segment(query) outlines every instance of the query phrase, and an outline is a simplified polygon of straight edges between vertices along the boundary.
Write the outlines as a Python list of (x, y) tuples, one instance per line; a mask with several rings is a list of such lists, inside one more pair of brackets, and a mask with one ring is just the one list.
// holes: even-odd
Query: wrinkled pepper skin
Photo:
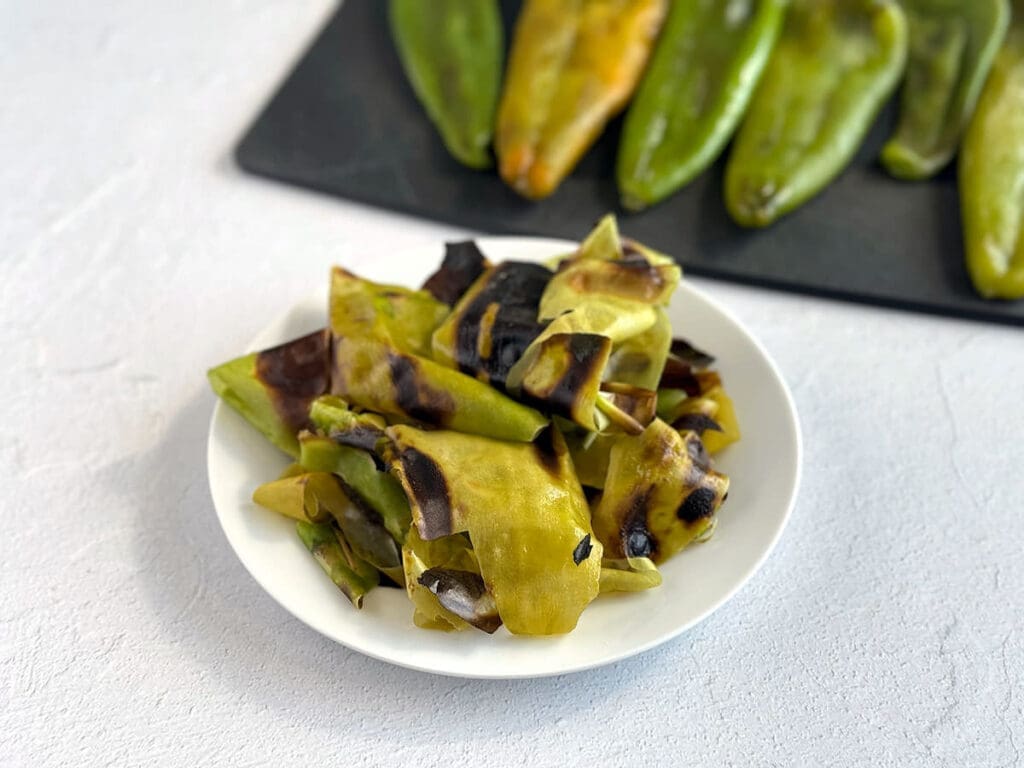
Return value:
[(704, 171), (717, 158), (737, 128), (763, 72), (781, 29), (788, 0), (675, 0), (671, 8), (652, 60), (626, 117), (618, 156), (617, 177), (622, 203), (628, 210), (641, 210), (668, 197)]
[(1010, 14), (1008, 0), (901, 0), (907, 16), (909, 35), (909, 57), (904, 85), (902, 90), (900, 119), (894, 135), (882, 150), (881, 160), (891, 174), (897, 178), (919, 180), (931, 177), (950, 162), (974, 110), (996, 54), (1005, 36)]
[(378, 584), (379, 579), (377, 571), (354, 555), (344, 540), (332, 526), (298, 521), (295, 526), (299, 537), (324, 571), (356, 608), (361, 608), (364, 596)]
[(409, 499), (418, 536), (427, 541), (465, 531), (469, 534), (483, 580), (507, 629), (514, 634), (545, 635), (571, 632), (584, 608), (598, 595), (603, 548), (593, 537), (588, 506), (561, 434), (552, 427), (533, 444), (503, 442), (447, 431), (423, 431), (401, 424), (388, 429), (393, 446), (389, 460)]
[(489, 149), (500, 87), (504, 52), (504, 34), (498, 0), (390, 0), (389, 12), (391, 32), (405, 72), (418, 98), (452, 156), (461, 163), (474, 168), (487, 168), (493, 164)]
[(321, 330), (257, 353), (251, 353), (222, 364), (208, 371), (208, 379), (213, 390), (224, 402), (238, 412), (273, 444), (294, 458), (299, 456), (297, 433), (309, 424), (308, 414), (311, 401), (328, 390), (330, 373), (330, 338), (327, 330)]
[(734, 143), (725, 175), (725, 202), (731, 217), (743, 227), (765, 227), (809, 200), (836, 178), (851, 161), (883, 104), (896, 89), (907, 59), (908, 34), (905, 16), (894, 0), (794, 0), (787, 14), (784, 28)]
[(1006, 40), (997, 57), (964, 140), (960, 158), (959, 180), (968, 272), (978, 293), (987, 298), (1012, 299), (1024, 298), (1024, 0), (1016, 0), (1013, 7), (1013, 22)]
[(667, 10), (668, 0), (525, 0), (517, 21), (498, 112), (495, 146), (501, 176), (508, 185), (526, 198), (539, 199), (549, 196), (576, 165), (608, 123), (629, 101), (645, 68)]

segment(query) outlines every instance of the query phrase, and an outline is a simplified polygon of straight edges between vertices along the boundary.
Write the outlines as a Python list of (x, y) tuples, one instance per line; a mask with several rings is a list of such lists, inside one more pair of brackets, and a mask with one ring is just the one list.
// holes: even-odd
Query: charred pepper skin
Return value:
[(498, 113), (495, 147), (502, 179), (518, 193), (533, 200), (551, 195), (586, 152), (607, 124), (629, 101), (646, 66), (667, 10), (669, 0), (525, 0), (516, 25)]
[(1024, 0), (1015, 0), (1013, 7), (1013, 22), (1004, 44), (998, 54), (965, 137), (959, 161), (959, 180), (968, 272), (978, 293), (987, 298), (1024, 299)]
[(881, 160), (891, 175), (900, 179), (919, 180), (929, 178), (944, 168), (954, 156), (1008, 27), (1010, 12), (1008, 0), (901, 0), (907, 15), (909, 35), (909, 60), (901, 98), (900, 120), (894, 134), (882, 151)]
[(390, 0), (389, 17), (392, 35), (405, 72), (418, 98), (452, 156), (464, 165), (480, 169), (490, 167), (493, 163), (490, 151), (504, 56), (504, 34), (498, 0)]
[(908, 40), (906, 18), (894, 0), (793, 0), (783, 30), (734, 143), (725, 174), (725, 202), (731, 217), (743, 227), (765, 227), (809, 200), (836, 178), (853, 158), (881, 107), (898, 86), (907, 59)]
[(637, 211), (664, 200), (704, 171), (719, 156), (740, 123), (781, 31), (788, 0), (744, 0), (726, 3), (719, 0), (676, 0), (672, 5), (651, 62), (625, 120), (617, 166), (617, 180), (623, 207)]

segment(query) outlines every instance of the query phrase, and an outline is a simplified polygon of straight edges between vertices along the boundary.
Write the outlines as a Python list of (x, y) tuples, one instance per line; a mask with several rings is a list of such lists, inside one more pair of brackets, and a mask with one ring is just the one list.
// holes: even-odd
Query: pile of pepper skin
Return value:
[(546, 635), (570, 632), (586, 606), (601, 593), (645, 590), (662, 583), (657, 564), (712, 533), (730, 481), (714, 469), (711, 456), (740, 438), (736, 414), (708, 355), (673, 335), (665, 308), (682, 275), (672, 260), (620, 236), (614, 218), (606, 217), (575, 253), (546, 264), (510, 261), (491, 265), (472, 241), (448, 245), (442, 266), (419, 290), (371, 282), (338, 267), (332, 270), (328, 327), (277, 347), (228, 361), (207, 374), (215, 392), (295, 462), (279, 478), (255, 489), (254, 502), (295, 520), (298, 535), (331, 579), (358, 609), (366, 593), (379, 584), (405, 587), (419, 627), (453, 630), (475, 627), (492, 634), (502, 624), (514, 634)]
[(616, 170), (622, 205), (638, 211), (666, 199), (711, 166), (731, 142), (725, 173), (725, 203), (731, 218), (744, 227), (765, 227), (807, 202), (837, 178), (854, 157), (883, 105), (901, 88), (899, 123), (879, 159), (893, 177), (909, 181), (928, 179), (946, 167), (959, 151), (959, 177), (967, 270), (978, 292), (985, 298), (1024, 298), (1024, 0), (523, 0), (505, 65), (504, 30), (497, 0), (389, 0), (391, 34), (410, 83), (451, 154), (470, 168), (490, 168), (493, 148), (501, 178), (522, 196), (537, 200), (552, 194), (615, 116), (626, 109)]

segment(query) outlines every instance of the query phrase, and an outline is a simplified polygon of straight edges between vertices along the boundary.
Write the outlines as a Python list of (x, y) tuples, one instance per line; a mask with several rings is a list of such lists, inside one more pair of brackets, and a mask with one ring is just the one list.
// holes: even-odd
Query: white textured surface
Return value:
[(212, 403), (202, 371), (234, 353), (271, 314), (307, 294), (336, 259), (356, 268), (395, 247), (461, 232), (244, 178), (230, 165), (228, 148), (331, 7), (327, 1), (4, 3), (0, 39), (0, 343), (5, 365), (0, 396), (0, 766), (377, 764), (608, 765), (810, 766), (814, 765), (1017, 766), (1024, 741), (1024, 338), (1020, 331), (865, 309), (705, 283), (761, 337), (791, 381), (807, 438), (804, 488), (792, 523), (769, 564), (736, 599), (684, 638), (631, 661), (575, 676), (527, 682), (466, 682), (413, 673), (363, 658), (323, 639), (281, 611), (242, 570), (217, 527), (206, 488), (204, 438)]

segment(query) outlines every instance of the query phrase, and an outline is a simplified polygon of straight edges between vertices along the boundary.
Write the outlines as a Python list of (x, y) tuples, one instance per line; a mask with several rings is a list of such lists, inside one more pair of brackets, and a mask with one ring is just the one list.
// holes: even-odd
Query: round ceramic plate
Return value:
[[(642, 593), (601, 596), (585, 610), (576, 629), (567, 635), (543, 638), (511, 636), (503, 627), (492, 636), (476, 630), (448, 633), (419, 629), (412, 623), (412, 607), (402, 590), (380, 588), (367, 595), (362, 611), (354, 609), (327, 578), (296, 536), (292, 522), (251, 503), (252, 489), (279, 474), (288, 461), (231, 409), (218, 404), (213, 412), (208, 441), (208, 474), (214, 505), (227, 538), (245, 567), (262, 587), (289, 612), (320, 633), (366, 655), (422, 671), (475, 678), (525, 678), (578, 671), (621, 660), (676, 637), (720, 607), (746, 583), (769, 555), (790, 515), (799, 483), (801, 446), (797, 417), (791, 396), (769, 356), (739, 322), (714, 301), (684, 281), (676, 293), (669, 311), (675, 333), (717, 356), (717, 367), (735, 404), (744, 438), (718, 455), (715, 467), (731, 476), (730, 497), (720, 512), (718, 528), (710, 541), (687, 548), (662, 566), (663, 585)], [(371, 279), (417, 286), (438, 266), (444, 251), (439, 244), (388, 255), (360, 273)], [(255, 336), (250, 349), (265, 348), (324, 326), (327, 300), (325, 287)], [(476, 241), (491, 260), (539, 260), (574, 250), (574, 244), (563, 241), (525, 238), (481, 238)]]

